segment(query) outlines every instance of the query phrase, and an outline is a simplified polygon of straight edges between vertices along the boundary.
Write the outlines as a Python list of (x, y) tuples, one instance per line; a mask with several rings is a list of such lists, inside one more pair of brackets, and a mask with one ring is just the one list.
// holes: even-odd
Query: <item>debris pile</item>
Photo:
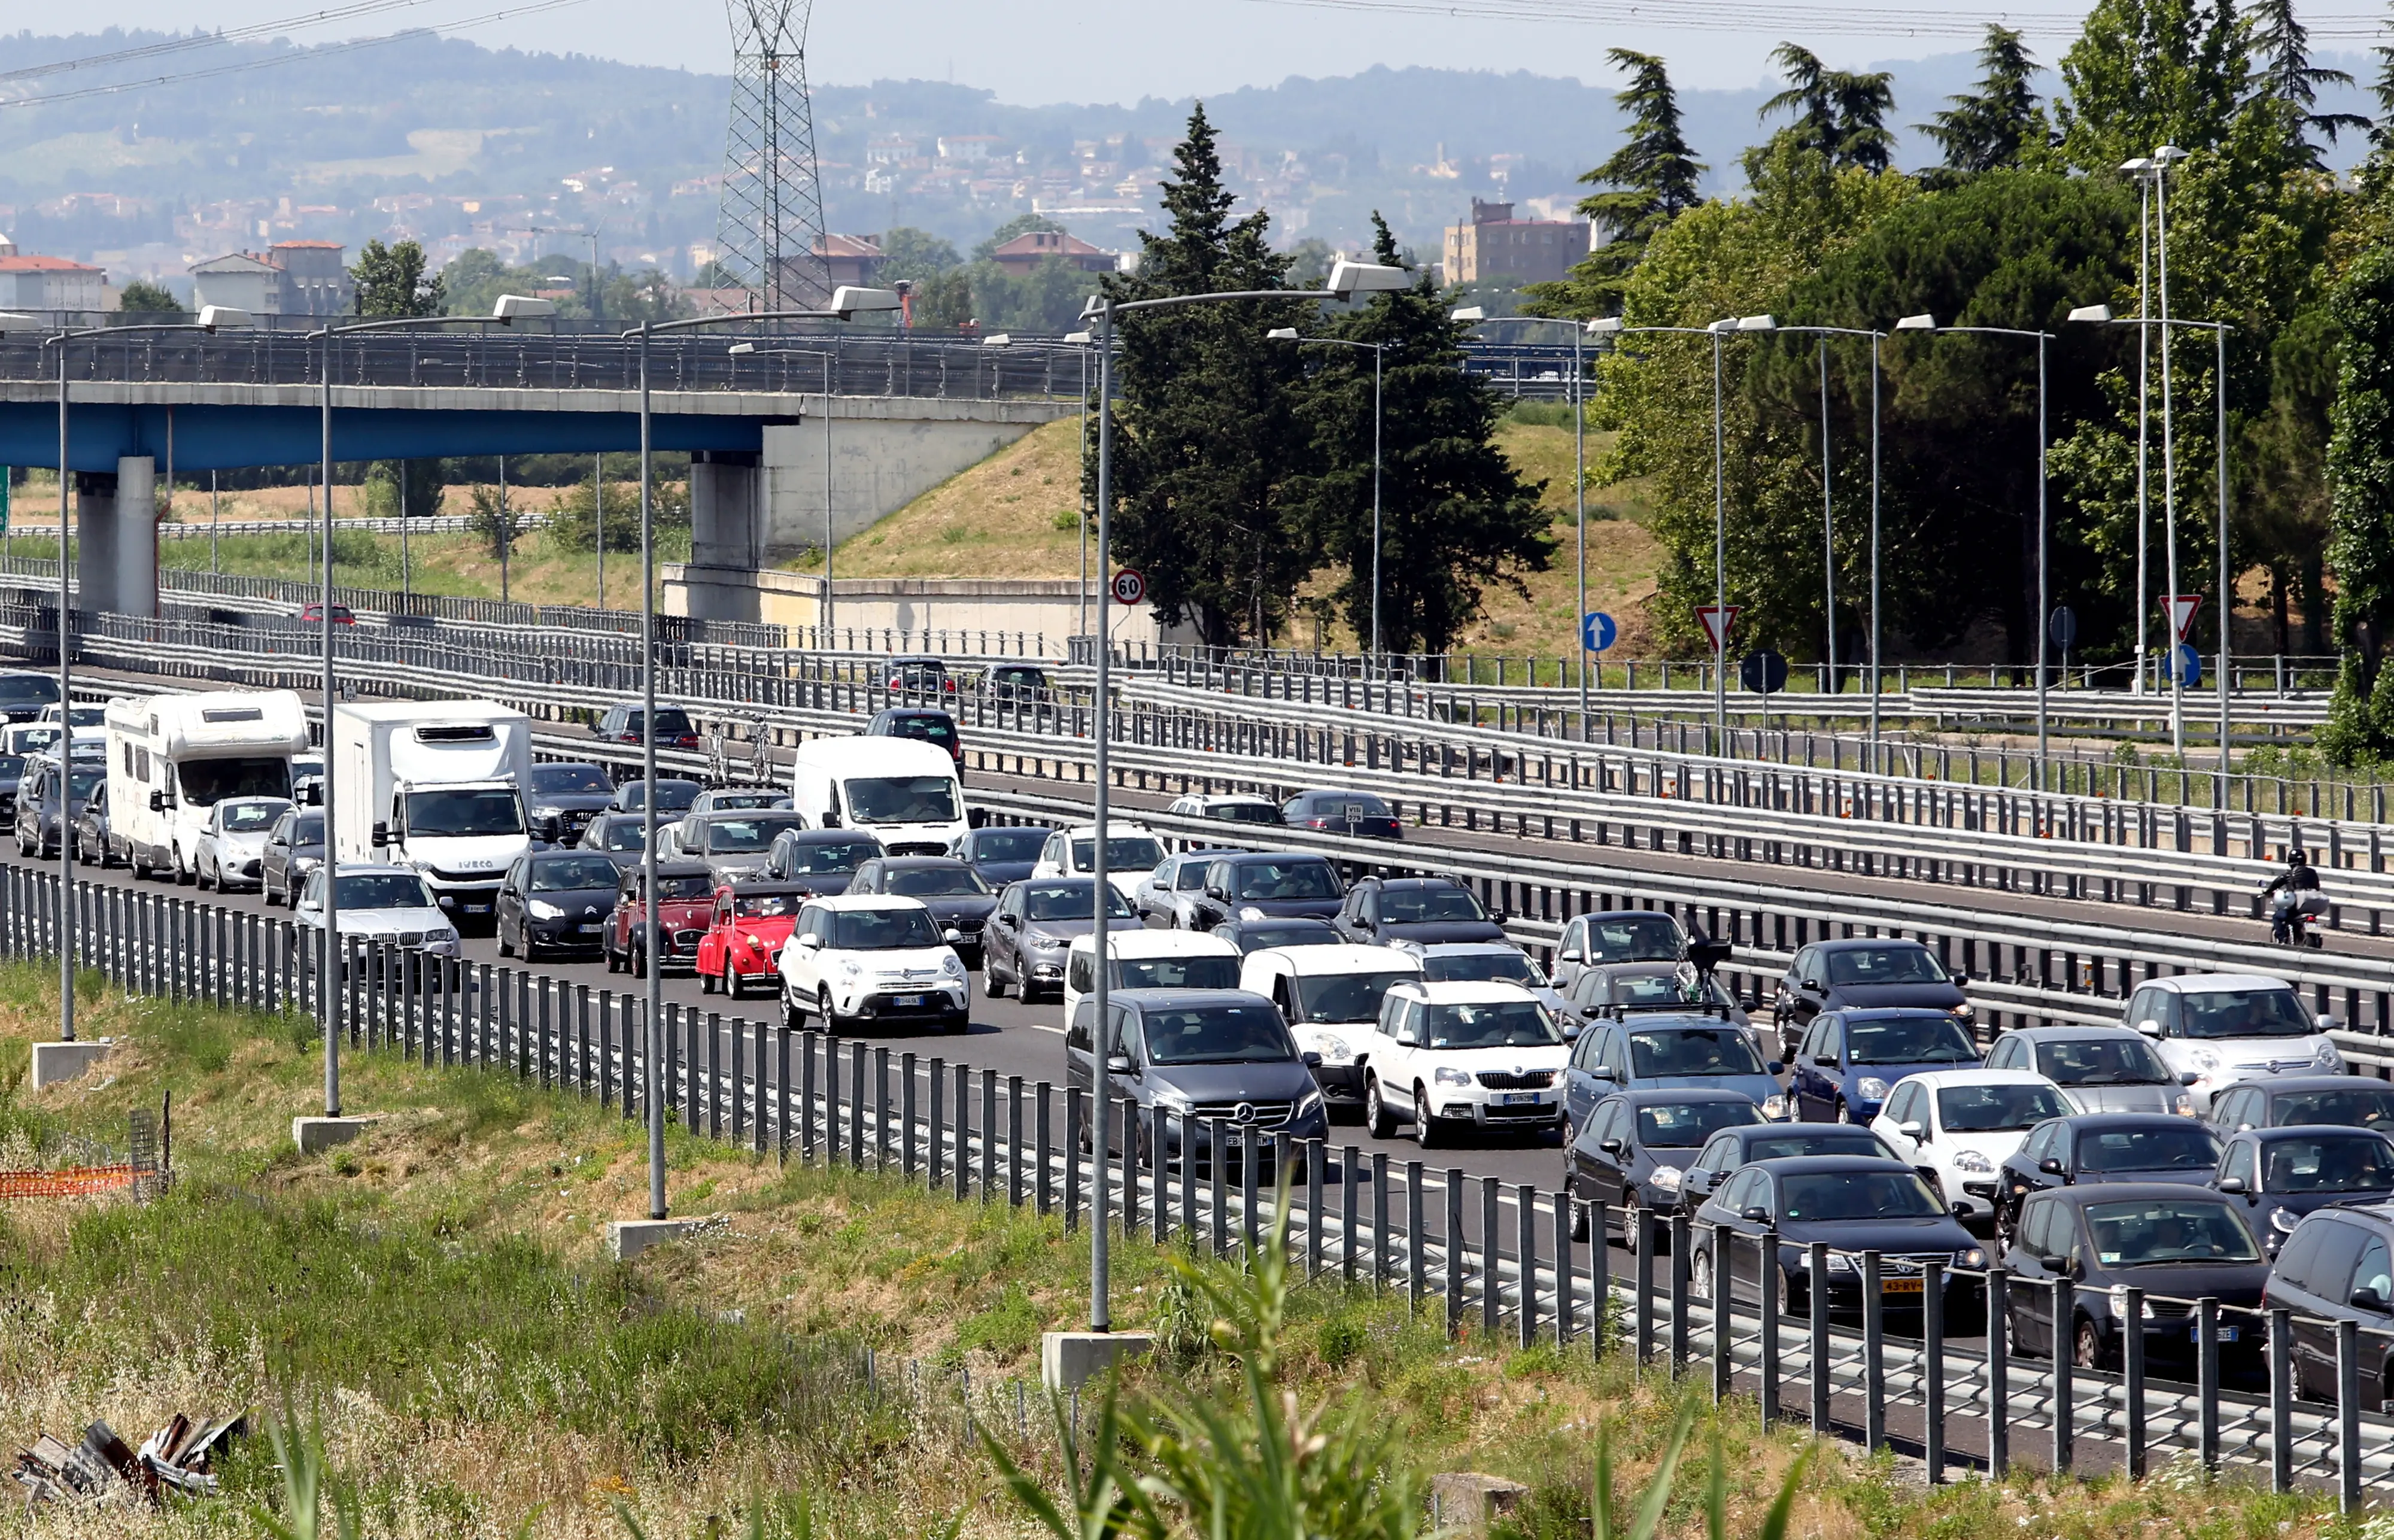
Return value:
[(215, 1493), (218, 1480), (210, 1468), (216, 1454), (246, 1430), (244, 1414), (201, 1423), (178, 1413), (135, 1450), (103, 1421), (94, 1420), (85, 1431), (81, 1443), (72, 1446), (45, 1432), (18, 1454), (14, 1479), (29, 1492), (28, 1502), (68, 1502), (107, 1504), (139, 1500), (156, 1506), (169, 1490), (195, 1495)]

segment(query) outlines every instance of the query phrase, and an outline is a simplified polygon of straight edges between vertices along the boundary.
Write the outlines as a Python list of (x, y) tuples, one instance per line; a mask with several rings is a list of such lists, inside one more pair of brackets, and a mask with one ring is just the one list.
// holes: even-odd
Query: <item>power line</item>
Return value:
[(0, 72), (0, 85), (54, 74), (86, 70), (273, 35), (284, 32), (322, 25), (423, 4), (428, 0), (358, 0), (345, 7), (213, 33), (195, 33), (140, 46)]

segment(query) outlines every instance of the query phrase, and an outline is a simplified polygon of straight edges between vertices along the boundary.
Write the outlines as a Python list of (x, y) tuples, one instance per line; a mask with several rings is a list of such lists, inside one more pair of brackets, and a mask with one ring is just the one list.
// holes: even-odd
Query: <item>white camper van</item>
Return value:
[(309, 747), (309, 729), (300, 699), (293, 691), (214, 691), (112, 700), (106, 706), (104, 724), (111, 836), (127, 854), (137, 878), (159, 872), (183, 883), (193, 880), (196, 844), (217, 802), (227, 797), (289, 796), (291, 788), (290, 758)]
[(888, 855), (941, 855), (968, 831), (965, 803), (954, 759), (947, 751), (925, 742), (893, 737), (852, 736), (815, 739), (798, 746), (793, 770), (792, 804), (812, 828), (852, 827), (875, 834)]
[(335, 779), (334, 858), (342, 863), (377, 862), (406, 866), (422, 875), (441, 909), (461, 928), (486, 928), (494, 921), (494, 898), (509, 866), (532, 848), (523, 798), (531, 767), (532, 722), (523, 713), (491, 701), (343, 704), (335, 705), (331, 748)]

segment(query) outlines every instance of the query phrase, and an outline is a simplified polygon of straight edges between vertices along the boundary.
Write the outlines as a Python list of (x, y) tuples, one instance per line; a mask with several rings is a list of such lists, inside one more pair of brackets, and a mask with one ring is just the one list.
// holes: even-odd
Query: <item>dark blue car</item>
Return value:
[(2386, 1203), (2394, 1199), (2394, 1139), (2373, 1128), (2302, 1125), (2240, 1131), (2228, 1139), (2211, 1184), (2220, 1191), (2243, 1200), (2247, 1221), (2273, 1256), (2302, 1217), (2330, 1205)]
[(1790, 1157), (1756, 1161), (1732, 1173), (1696, 1211), (1690, 1264), (1691, 1282), (1699, 1296), (1709, 1297), (1717, 1278), (1726, 1277), (1739, 1302), (1758, 1300), (1762, 1276), (1757, 1266), (1760, 1237), (1776, 1231), (1776, 1266), (1790, 1314), (1808, 1312), (1811, 1283), (1809, 1245), (1820, 1242), (1830, 1247), (1825, 1288), (1832, 1315), (1854, 1316), (1862, 1310), (1863, 1252), (1880, 1253), (1880, 1301), (1890, 1318), (1917, 1317), (1925, 1296), (1923, 1263), (1932, 1259), (1947, 1267), (1942, 1293), (1949, 1324), (1965, 1316), (1961, 1307), (1983, 1304), (1983, 1285), (1974, 1271), (1986, 1266), (1986, 1252), (1914, 1170), (1897, 1160), (1842, 1154)]
[(1877, 1115), (1893, 1084), (1911, 1074), (1979, 1063), (1980, 1054), (1967, 1031), (1956, 1019), (1941, 1011), (1893, 1008), (1835, 1011), (1821, 1014), (1807, 1030), (1793, 1060), (1788, 1092), (1796, 1120), (1866, 1123)]
[(1189, 898), (1190, 929), (1209, 929), (1230, 919), (1310, 917), (1335, 922), (1342, 908), (1348, 888), (1327, 858), (1307, 852), (1262, 851), (1222, 856), (1207, 867), (1202, 891)]
[(1048, 826), (992, 826), (971, 829), (954, 842), (947, 852), (974, 868), (994, 888), (1029, 877), (1047, 839), (1058, 831)]
[(1724, 1018), (1702, 1015), (1646, 1013), (1622, 1020), (1600, 1020), (1581, 1031), (1565, 1073), (1565, 1127), (1567, 1143), (1575, 1131), (1584, 1127), (1596, 1101), (1615, 1092), (1657, 1089), (1733, 1090), (1755, 1102), (1766, 1119), (1780, 1121), (1788, 1115), (1776, 1076), (1783, 1068), (1776, 1061), (1763, 1061), (1749, 1032)]

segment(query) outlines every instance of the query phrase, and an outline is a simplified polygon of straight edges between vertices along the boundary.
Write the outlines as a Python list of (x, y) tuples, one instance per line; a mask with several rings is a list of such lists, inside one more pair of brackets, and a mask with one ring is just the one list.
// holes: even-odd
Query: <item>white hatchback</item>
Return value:
[(2259, 975), (2191, 974), (2148, 981), (2132, 994), (2123, 1016), (2124, 1024), (2149, 1037), (2173, 1073), (2195, 1076), (2188, 1085), (2197, 1113), (2207, 1115), (2216, 1092), (2236, 1083), (2293, 1074), (2342, 1073), (2348, 1069), (2327, 1033), (2343, 1025), (2335, 1016), (2314, 1017), (2295, 988), (2283, 980)]
[(1361, 1055), (1367, 1121), (1375, 1137), (1388, 1138), (1399, 1121), (1410, 1123), (1419, 1143), (1433, 1146), (1444, 1129), (1465, 1125), (1524, 1127), (1541, 1135), (1559, 1124), (1563, 1107), (1563, 1074), (1572, 1050), (1558, 1021), (1529, 991), (1507, 982), (1405, 982), (1389, 987)]
[[(1150, 829), (1133, 823), (1109, 823), (1106, 849), (1109, 883), (1135, 903), (1139, 885), (1166, 856), (1162, 844)], [(1093, 875), (1096, 852), (1096, 826), (1084, 825), (1056, 831), (1043, 849), (1031, 875), (1040, 877)]]
[(1938, 1191), (1957, 1218), (1993, 1218), (2000, 1167), (2038, 1123), (2074, 1112), (2075, 1107), (2054, 1082), (2030, 1071), (1980, 1069), (1926, 1072), (1900, 1080), (1870, 1126), (1898, 1158), (1912, 1165)]
[(812, 899), (802, 907), (778, 959), (785, 1023), (796, 1028), (808, 1013), (819, 1017), (822, 1029), (836, 1033), (857, 1023), (933, 1025), (952, 1033), (963, 1033), (969, 1025), (969, 981), (964, 964), (921, 901), (891, 895), (865, 894)]

